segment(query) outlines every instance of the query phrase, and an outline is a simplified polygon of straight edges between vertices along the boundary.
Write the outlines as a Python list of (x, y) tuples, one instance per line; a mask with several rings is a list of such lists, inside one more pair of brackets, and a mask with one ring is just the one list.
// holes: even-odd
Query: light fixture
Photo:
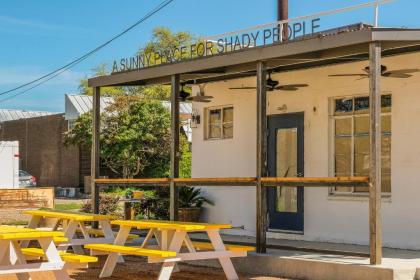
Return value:
[(192, 128), (197, 128), (197, 124), (198, 126), (201, 122), (201, 117), (198, 111), (198, 110), (194, 109), (196, 110), (193, 110), (191, 117), (192, 124), (191, 125)]

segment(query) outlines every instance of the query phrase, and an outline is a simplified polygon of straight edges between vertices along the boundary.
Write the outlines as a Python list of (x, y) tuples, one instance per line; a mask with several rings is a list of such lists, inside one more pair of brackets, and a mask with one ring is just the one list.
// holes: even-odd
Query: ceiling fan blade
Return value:
[(280, 85), (282, 86), (278, 86), (273, 89), (275, 90), (291, 91), (297, 91), (299, 88), (292, 85)]
[(400, 73), (386, 72), (387, 73), (383, 73), (384, 78), (385, 77), (396, 78), (409, 78), (413, 76), (414, 75), (404, 73)]
[(328, 75), (331, 77), (368, 77), (368, 74), (364, 74), (360, 73), (362, 74), (334, 74)]
[(420, 72), (420, 69), (401, 69), (397, 70), (393, 70), (387, 71), (383, 74), (387, 73), (396, 74), (409, 74), (413, 73)]
[(212, 101), (208, 99), (187, 99), (190, 101), (194, 102), (209, 103)]
[(244, 90), (251, 89), (256, 89), (256, 87), (232, 87), (228, 89), (235, 90), (241, 90), (246, 89)]
[(194, 96), (192, 97), (188, 97), (187, 100), (197, 102), (210, 102), (213, 97), (214, 96)]

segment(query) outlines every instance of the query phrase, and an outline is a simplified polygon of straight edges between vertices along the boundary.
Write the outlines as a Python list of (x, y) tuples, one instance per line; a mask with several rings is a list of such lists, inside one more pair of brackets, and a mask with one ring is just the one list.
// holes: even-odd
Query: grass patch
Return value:
[(11, 221), (3, 222), (2, 225), (13, 226), (21, 226), (25, 225), (24, 226), (28, 225), (28, 221), (18, 220), (13, 220), (15, 221)]
[(67, 211), (72, 210), (80, 210), (82, 208), (83, 204), (81, 203), (59, 203), (61, 204), (56, 204), (54, 209), (57, 210)]

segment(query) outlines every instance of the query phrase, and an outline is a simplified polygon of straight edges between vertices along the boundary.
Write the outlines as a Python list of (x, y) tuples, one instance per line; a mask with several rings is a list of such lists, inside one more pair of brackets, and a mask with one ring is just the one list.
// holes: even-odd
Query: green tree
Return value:
[[(113, 103), (107, 107), (101, 117), (100, 155), (103, 163), (115, 173), (124, 178), (131, 178), (142, 173), (149, 164), (158, 165), (167, 166), (169, 156), (170, 136), (170, 117), (169, 112), (160, 102), (145, 99), (138, 97), (116, 97)], [(77, 120), (74, 128), (65, 134), (65, 144), (91, 145), (91, 128), (92, 121), (91, 114), (84, 114)]]
[[(127, 89), (123, 87), (102, 87), (101, 90), (101, 94), (104, 96), (118, 96), (125, 95), (127, 91)], [(86, 95), (90, 95), (90, 97), (93, 93), (93, 89), (92, 88), (88, 86), (88, 77), (83, 78), (85, 79), (80, 80), (78, 89), (80, 93)], [(107, 65), (105, 64), (101, 64), (96, 67), (92, 69), (93, 75), (94, 76), (99, 76), (108, 75), (110, 71), (107, 71)]]

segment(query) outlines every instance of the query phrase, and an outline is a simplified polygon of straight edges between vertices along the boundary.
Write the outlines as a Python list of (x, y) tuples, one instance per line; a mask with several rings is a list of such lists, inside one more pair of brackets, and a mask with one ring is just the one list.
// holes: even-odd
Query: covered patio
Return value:
[[(255, 242), (258, 253), (267, 253), (267, 189), (281, 185), (302, 188), (320, 188), (354, 186), (369, 186), (369, 229), (369, 263), (373, 265), (382, 265), (381, 185), (381, 58), (420, 50), (420, 30), (407, 29), (374, 28), (361, 24), (357, 24), (305, 37), (298, 40), (279, 42), (271, 45), (246, 48), (233, 52), (199, 57), (184, 61), (164, 64), (89, 79), (89, 86), (93, 88), (93, 131), (91, 173), (91, 183), (93, 187), (92, 202), (95, 214), (99, 211), (99, 194), (101, 186), (120, 184), (143, 186), (170, 187), (170, 220), (177, 220), (178, 206), (178, 186), (196, 186), (215, 187), (224, 186), (233, 188), (250, 187), (256, 188), (256, 235)], [(268, 177), (267, 162), (267, 91), (266, 80), (268, 73), (278, 73), (364, 60), (369, 63), (370, 143), (370, 177)], [(257, 81), (255, 98), (256, 108), (256, 167), (255, 176), (249, 177), (198, 178), (179, 178), (179, 95), (181, 84), (195, 85), (255, 76)], [(101, 88), (109, 86), (145, 86), (155, 84), (171, 85), (171, 131), (172, 135), (171, 156), (171, 170), (169, 178), (139, 179), (99, 179), (99, 162), (100, 108)]]

